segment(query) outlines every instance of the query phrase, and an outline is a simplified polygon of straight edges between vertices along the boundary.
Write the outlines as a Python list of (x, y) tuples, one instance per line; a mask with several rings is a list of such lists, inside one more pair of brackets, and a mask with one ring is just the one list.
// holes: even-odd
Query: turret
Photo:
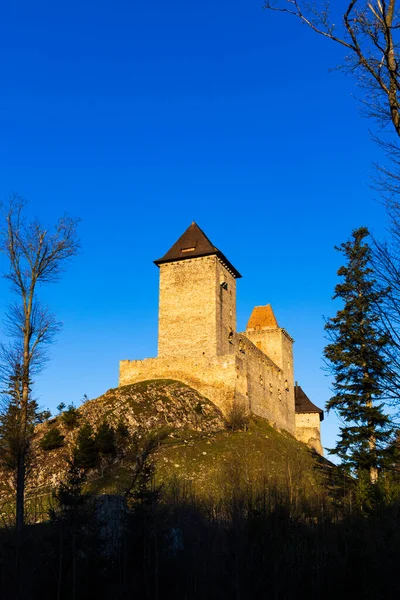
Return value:
[(256, 306), (253, 310), (247, 325), (245, 335), (286, 373), (291, 374), (291, 379), (293, 379), (293, 354), (292, 352), (293, 340), (287, 332), (282, 328), (280, 328), (270, 304), (263, 306)]

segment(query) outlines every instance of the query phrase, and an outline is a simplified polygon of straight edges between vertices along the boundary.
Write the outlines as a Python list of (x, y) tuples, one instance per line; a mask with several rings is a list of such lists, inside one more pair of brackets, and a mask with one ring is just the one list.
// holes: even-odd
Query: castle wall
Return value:
[(283, 371), (268, 357), (248, 339), (245, 334), (237, 334), (234, 339), (236, 361), (237, 379), (236, 394), (235, 398), (237, 402), (245, 403), (249, 411), (270, 421), (277, 427), (288, 431), (294, 435), (295, 430), (294, 413), (294, 386), (287, 381)]
[(203, 355), (212, 356), (224, 354), (229, 352), (228, 332), (236, 330), (236, 282), (234, 277), (215, 255), (160, 264), (159, 314), (158, 357), (186, 357)]
[[(244, 333), (240, 334), (249, 340), (265, 358), (269, 357), (270, 362), (279, 368), (278, 382), (276, 382), (277, 394), (277, 398), (273, 393), (271, 399), (273, 412), (276, 416), (277, 422), (282, 422), (286, 424), (285, 428), (292, 433), (294, 433), (295, 425), (294, 419), (295, 407), (293, 363), (292, 338), (281, 328), (274, 329), (257, 329), (259, 330), (247, 329)], [(262, 406), (265, 407), (268, 402), (264, 399)], [(278, 404), (274, 404), (273, 400), (277, 400)], [(267, 372), (267, 378), (272, 376)], [(250, 369), (254, 371), (254, 365)]]
[(319, 454), (323, 455), (323, 450), (320, 438), (320, 418), (319, 413), (296, 413), (295, 418), (296, 428), (295, 435), (298, 440), (306, 444), (316, 450)]
[(150, 379), (176, 379), (192, 387), (213, 402), (227, 415), (234, 401), (236, 379), (235, 358), (232, 354), (227, 356), (207, 358), (202, 356), (196, 357), (154, 358), (132, 361), (126, 360), (120, 361), (119, 385), (127, 385)]
[(177, 379), (191, 386), (217, 405), (227, 417), (234, 403), (241, 405), (245, 411), (267, 419), (278, 428), (286, 430), (295, 435), (294, 412), (294, 388), (285, 382), (283, 371), (260, 350), (243, 334), (235, 334), (229, 339), (230, 353), (222, 356), (175, 357), (146, 359), (137, 361), (120, 361), (120, 370), (119, 385), (126, 385), (149, 379)]
[(230, 337), (236, 330), (236, 279), (227, 269), (218, 258), (216, 264), (215, 296), (216, 298), (216, 330), (217, 334), (216, 347), (216, 351), (217, 355), (222, 355), (231, 353), (232, 349), (230, 342)]
[(291, 379), (293, 379), (293, 355), (292, 351), (293, 343), (292, 339), (283, 328), (263, 328), (261, 329), (247, 329), (244, 333), (250, 340), (268, 356), (284, 371), (291, 371)]

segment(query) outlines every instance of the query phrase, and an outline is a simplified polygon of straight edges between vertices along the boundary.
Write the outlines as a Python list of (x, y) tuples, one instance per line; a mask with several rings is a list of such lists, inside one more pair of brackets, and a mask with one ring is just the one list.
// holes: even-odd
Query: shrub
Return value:
[(75, 428), (77, 426), (79, 418), (79, 414), (76, 408), (73, 404), (70, 404), (67, 408), (67, 410), (62, 413), (61, 417), (62, 421), (67, 428), (67, 429), (71, 430)]
[(43, 437), (40, 442), (40, 446), (43, 450), (48, 451), (58, 448), (62, 447), (64, 444), (64, 437), (61, 433), (58, 427), (52, 427)]
[(235, 431), (246, 430), (248, 425), (248, 417), (246, 409), (243, 404), (234, 403), (227, 415), (226, 424), (228, 429)]

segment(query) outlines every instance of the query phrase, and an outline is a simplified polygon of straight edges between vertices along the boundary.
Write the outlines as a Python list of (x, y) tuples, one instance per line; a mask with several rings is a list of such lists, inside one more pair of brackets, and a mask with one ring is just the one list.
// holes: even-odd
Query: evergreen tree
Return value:
[(98, 452), (104, 455), (113, 456), (116, 454), (116, 438), (114, 429), (104, 420), (97, 431), (95, 439), (97, 447)]
[(74, 454), (74, 464), (77, 469), (90, 469), (96, 467), (98, 462), (98, 454), (96, 441), (94, 435), (93, 429), (89, 423), (85, 423), (79, 430), (77, 438), (77, 443)]
[(117, 448), (122, 451), (125, 450), (129, 442), (130, 435), (128, 426), (126, 424), (123, 420), (119, 420), (115, 431), (116, 441)]
[(72, 404), (68, 405), (67, 410), (63, 411), (66, 404), (62, 403), (56, 408), (60, 409), (62, 406), (62, 411), (60, 411), (63, 424), (68, 428), (66, 429), (73, 430), (77, 426), (79, 419), (79, 413), (76, 407)]
[(64, 437), (61, 433), (58, 427), (52, 427), (43, 437), (40, 442), (40, 445), (43, 450), (50, 451), (62, 447), (64, 444)]
[(2, 404), (0, 412), (0, 463), (2, 467), (9, 471), (16, 473), (21, 454), (24, 456), (27, 462), (31, 439), (36, 425), (44, 420), (48, 416), (48, 411), (40, 411), (37, 402), (30, 397), (31, 387), (29, 384), (29, 397), (25, 415), (21, 410), (22, 388), (22, 368), (20, 364), (16, 364), (13, 373), (9, 376), (7, 388), (2, 393)]
[(367, 472), (372, 482), (376, 481), (378, 471), (388, 459), (392, 430), (388, 416), (384, 414), (383, 407), (384, 389), (391, 377), (390, 367), (384, 353), (391, 341), (381, 329), (377, 308), (388, 291), (378, 288), (370, 266), (371, 248), (364, 239), (370, 235), (366, 227), (353, 231), (351, 239), (337, 248), (346, 257), (346, 265), (338, 269), (338, 275), (343, 278), (342, 282), (336, 285), (333, 299), (340, 298), (344, 304), (335, 317), (328, 319), (325, 328), (331, 341), (323, 351), (334, 376), (333, 390), (334, 394), (326, 404), (327, 411), (334, 409), (343, 421), (336, 447), (329, 452), (340, 457), (344, 466), (359, 473)]

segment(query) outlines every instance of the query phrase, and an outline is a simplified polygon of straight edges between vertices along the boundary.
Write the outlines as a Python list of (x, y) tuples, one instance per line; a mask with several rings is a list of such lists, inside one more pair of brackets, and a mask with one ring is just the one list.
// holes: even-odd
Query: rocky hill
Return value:
[[(234, 490), (272, 484), (301, 497), (321, 494), (325, 485), (327, 463), (286, 432), (278, 432), (261, 418), (251, 418), (241, 429), (234, 432), (216, 406), (187, 385), (174, 380), (151, 380), (110, 390), (98, 398), (86, 402), (79, 408), (76, 426), (68, 429), (61, 415), (39, 426), (34, 441), (34, 450), (28, 489), (29, 497), (47, 497), (65, 476), (79, 430), (84, 423), (89, 423), (96, 432), (104, 421), (116, 429), (122, 422), (131, 435), (145, 436), (163, 431), (162, 440), (154, 455), (156, 484), (177, 485), (201, 497), (219, 498)], [(129, 481), (130, 463), (135, 459), (127, 452), (108, 461), (106, 465), (91, 471), (88, 477), (88, 485), (94, 493), (123, 493)], [(49, 430), (56, 427), (63, 434), (64, 442), (62, 447), (50, 450), (42, 450), (40, 442)]]

